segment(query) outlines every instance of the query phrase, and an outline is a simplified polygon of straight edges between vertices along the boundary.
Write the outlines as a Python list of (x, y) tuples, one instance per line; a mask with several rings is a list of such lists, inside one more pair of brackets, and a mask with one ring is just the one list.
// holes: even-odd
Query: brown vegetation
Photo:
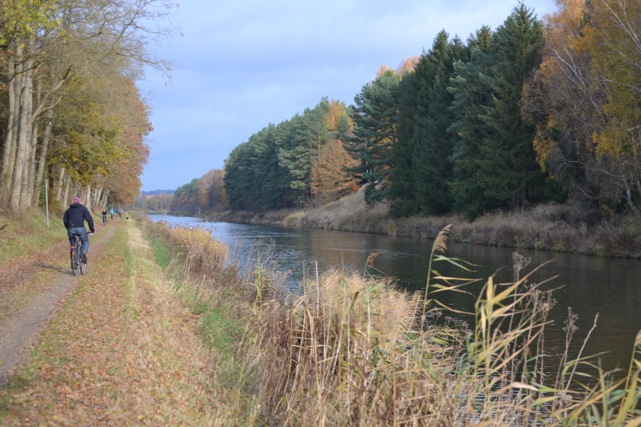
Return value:
[(459, 216), (392, 218), (386, 203), (378, 203), (367, 207), (361, 191), (318, 208), (303, 210), (284, 210), (260, 213), (230, 211), (213, 215), (210, 219), (230, 222), (276, 224), (289, 227), (314, 228), (434, 239), (446, 224), (453, 224), (451, 239), (455, 242), (603, 256), (641, 258), (641, 219), (634, 215), (620, 216), (609, 215), (601, 211), (578, 205), (559, 205), (555, 204), (539, 205), (529, 209), (512, 212), (499, 212), (487, 213), (471, 222)]
[[(547, 316), (555, 301), (527, 260), (515, 254), (514, 282), (497, 284), (492, 277), (482, 279), (485, 284), (472, 313), (470, 326), (450, 319), (448, 308), (438, 303), (442, 292), (462, 292), (478, 281), (463, 269), (459, 278), (438, 276), (436, 263), (453, 262), (435, 254), (444, 251), (455, 227), (444, 227), (436, 235), (424, 292), (408, 293), (395, 288), (394, 280), (375, 277), (375, 256), (370, 257), (361, 275), (336, 269), (301, 283), (300, 292), (290, 294), (270, 268), (269, 253), (242, 254), (255, 261), (253, 269), (240, 271), (224, 245), (212, 240), (206, 230), (173, 228), (143, 220), (141, 230), (136, 222), (123, 220), (104, 254), (96, 257), (90, 274), (79, 279), (78, 287), (44, 334), (28, 364), (0, 395), (0, 425), (36, 424), (46, 420), (54, 424), (299, 425), (569, 425), (640, 425), (641, 333), (630, 346), (632, 359), (625, 377), (618, 379), (600, 369), (595, 358), (580, 353), (574, 360), (564, 351), (554, 363), (544, 341)], [(576, 328), (571, 314), (564, 326), (568, 347)]]
[[(471, 279), (434, 276), (428, 279), (424, 298), (397, 290), (391, 281), (363, 276), (336, 270), (303, 284), (303, 293), (287, 302), (277, 298), (253, 304), (243, 345), (246, 374), (257, 387), (256, 396), (261, 422), (271, 425), (428, 425), (433, 426), (470, 425), (621, 425), (641, 422), (637, 407), (641, 394), (638, 390), (641, 348), (632, 342), (633, 358), (627, 378), (615, 383), (584, 354), (570, 361), (567, 354), (561, 355), (559, 371), (555, 376), (546, 371), (544, 332), (548, 314), (554, 302), (550, 293), (541, 290), (541, 282), (533, 282), (535, 270), (525, 274), (527, 263), (517, 260), (519, 275), (512, 284), (499, 284), (488, 278), (475, 307), (473, 328), (469, 330), (459, 324), (437, 323), (442, 314), (435, 297), (439, 292), (464, 292)], [(448, 232), (443, 229), (434, 246), (436, 252), (446, 246)], [(571, 316), (566, 324), (568, 344), (573, 338), (574, 326)]]

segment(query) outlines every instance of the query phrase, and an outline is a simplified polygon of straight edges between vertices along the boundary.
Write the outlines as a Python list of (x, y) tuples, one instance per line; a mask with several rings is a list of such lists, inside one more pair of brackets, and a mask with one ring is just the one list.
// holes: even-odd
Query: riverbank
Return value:
[(299, 210), (284, 210), (262, 213), (230, 211), (208, 214), (207, 219), (217, 221), (278, 225), (289, 227), (312, 228), (368, 233), (417, 238), (434, 239), (445, 225), (452, 224), (451, 240), (456, 242), (524, 249), (528, 249), (611, 257), (641, 259), (641, 217), (609, 215), (600, 211), (576, 205), (542, 205), (516, 212), (502, 212), (488, 213), (471, 222), (459, 216), (392, 218), (386, 205), (365, 206), (362, 190), (340, 200), (318, 208)]
[[(631, 345), (633, 359), (626, 377), (616, 383), (584, 355), (573, 361), (560, 354), (565, 369), (555, 377), (545, 374), (543, 361), (553, 353), (546, 352), (543, 332), (553, 299), (525, 271), (513, 285), (487, 282), (485, 295), (477, 303), (479, 323), (470, 330), (459, 324), (436, 325), (433, 321), (444, 314), (429, 301), (434, 290), (460, 292), (466, 279), (428, 277), (426, 290), (410, 295), (395, 288), (391, 280), (376, 278), (373, 255), (361, 274), (335, 270), (302, 285), (303, 295), (289, 295), (263, 261), (266, 254), (257, 254), (255, 267), (241, 274), (224, 246), (214, 241), (205, 229), (172, 228), (133, 216), (129, 219), (111, 221), (96, 235), (87, 276), (71, 277), (64, 248), (44, 248), (29, 236), (45, 231), (41, 220), (26, 227), (10, 217), (7, 230), (19, 230), (27, 247), (26, 255), (14, 248), (0, 265), (34, 266), (36, 274), (12, 280), (12, 307), (24, 305), (52, 281), (67, 277), (73, 279), (71, 294), (59, 301), (59, 308), (43, 330), (25, 363), (0, 392), (0, 425), (310, 425), (522, 425), (639, 425), (641, 333)], [(441, 229), (433, 246), (433, 252), (445, 250), (450, 232)], [(11, 307), (5, 307), (1, 317), (12, 317)], [(568, 340), (575, 329), (569, 318)], [(7, 241), (1, 240), (0, 251), (7, 251)]]

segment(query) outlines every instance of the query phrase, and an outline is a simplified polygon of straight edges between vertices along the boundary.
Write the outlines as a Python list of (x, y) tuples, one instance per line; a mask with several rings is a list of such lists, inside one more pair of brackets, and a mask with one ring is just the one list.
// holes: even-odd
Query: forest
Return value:
[(73, 195), (80, 195), (89, 207), (131, 205), (141, 189), (140, 175), (151, 151), (145, 140), (152, 129), (147, 101), (137, 88), (136, 81), (144, 77), (144, 67), (150, 67), (167, 72), (171, 67), (154, 53), (154, 42), (162, 36), (171, 34), (173, 29), (165, 23), (174, 5), (169, 0), (97, 0), (89, 2), (80, 0), (3, 0), (0, 4), (0, 192), (0, 209), (17, 215), (45, 203), (45, 194), (52, 208), (63, 206)]
[(464, 41), (442, 30), (433, 41), (431, 48), (417, 57), (406, 59), (396, 70), (382, 65), (374, 80), (364, 85), (351, 106), (328, 98), (281, 123), (270, 124), (236, 147), (226, 159), (224, 169), (211, 171), (177, 189), (171, 210), (188, 214), (228, 209), (261, 212), (279, 209), (319, 206), (365, 187), (366, 202), (388, 201), (394, 216), (459, 214), (471, 220), (488, 211), (522, 209), (546, 202), (577, 202), (609, 214), (639, 213), (641, 203), (641, 3), (612, 0), (559, 0), (557, 12), (540, 20), (531, 9), (520, 3), (496, 30), (483, 26)]

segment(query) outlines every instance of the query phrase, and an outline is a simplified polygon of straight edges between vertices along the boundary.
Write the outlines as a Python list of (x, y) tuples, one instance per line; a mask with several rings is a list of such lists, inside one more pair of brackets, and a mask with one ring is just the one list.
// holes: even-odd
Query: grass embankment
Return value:
[(41, 250), (51, 245), (64, 240), (68, 241), (60, 217), (50, 218), (49, 226), (47, 228), (46, 217), (39, 212), (29, 212), (17, 218), (0, 213), (0, 238), (3, 242), (0, 246), (0, 268), (2, 268), (8, 260), (13, 260)]
[[(214, 242), (204, 230), (170, 229), (161, 224), (143, 223), (143, 232), (132, 222), (123, 223), (107, 252), (96, 260), (90, 275), (82, 278), (76, 292), (47, 331), (18, 380), (0, 396), (4, 425), (46, 422), (53, 424), (232, 425), (529, 425), (608, 426), (641, 425), (640, 401), (641, 335), (630, 346), (633, 360), (625, 377), (617, 383), (598, 368), (595, 360), (582, 355), (575, 361), (562, 354), (558, 374), (552, 375), (544, 369), (547, 358), (543, 332), (553, 300), (526, 271), (527, 260), (518, 261), (516, 283), (499, 285), (488, 279), (474, 312), (475, 326), (470, 330), (458, 324), (434, 323), (445, 314), (437, 305), (438, 292), (461, 292), (472, 279), (443, 278), (432, 272), (424, 292), (410, 295), (397, 289), (389, 280), (373, 277), (374, 255), (360, 274), (337, 270), (302, 284), (303, 295), (287, 295), (269, 271), (266, 255), (258, 255), (255, 269), (242, 276), (234, 266), (224, 267), (226, 248)], [(442, 230), (435, 242), (432, 268), (445, 261), (435, 255), (447, 246), (448, 230)], [(570, 341), (574, 328), (571, 318), (565, 327)]]
[(603, 211), (578, 205), (542, 205), (514, 212), (500, 212), (486, 213), (471, 222), (459, 216), (391, 218), (386, 204), (380, 203), (373, 206), (365, 206), (362, 188), (359, 192), (321, 207), (302, 210), (277, 211), (261, 213), (243, 212), (229, 212), (214, 214), (215, 219), (233, 222), (275, 224), (293, 227), (327, 229), (433, 239), (446, 224), (453, 224), (451, 241), (474, 244), (614, 257), (625, 257), (641, 259), (641, 217), (633, 215), (620, 216), (607, 214)]
[[(559, 356), (559, 373), (551, 374), (544, 368), (549, 361), (544, 339), (544, 330), (554, 299), (535, 282), (533, 273), (526, 274), (528, 260), (517, 257), (515, 268), (517, 277), (512, 285), (496, 285), (490, 277), (476, 306), (474, 327), (470, 330), (459, 324), (438, 324), (434, 321), (445, 314), (434, 297), (440, 292), (464, 292), (471, 279), (440, 278), (433, 269), (424, 292), (411, 295), (397, 289), (390, 280), (373, 277), (375, 255), (370, 258), (361, 275), (337, 270), (302, 284), (303, 295), (287, 295), (270, 274), (268, 254), (257, 255), (255, 269), (239, 280), (233, 270), (211, 268), (220, 262), (207, 262), (209, 251), (219, 259), (220, 251), (205, 250), (209, 235), (201, 230), (169, 230), (158, 223), (149, 227), (157, 235), (172, 241), (173, 247), (183, 247), (182, 257), (201, 301), (207, 300), (204, 319), (210, 318), (219, 327), (200, 330), (221, 352), (216, 378), (230, 424), (269, 425), (523, 425), (641, 425), (640, 401), (641, 335), (630, 347), (633, 358), (626, 376), (617, 382), (599, 368), (597, 360), (582, 354), (572, 361), (566, 352)], [(450, 260), (438, 258), (436, 252), (447, 248), (448, 228), (437, 235), (432, 258), (434, 265)], [(575, 328), (571, 317), (566, 325), (568, 343), (574, 339)], [(223, 331), (222, 338), (214, 332), (219, 329)]]
[(102, 253), (91, 258), (89, 274), (78, 278), (76, 289), (44, 332), (27, 363), (0, 396), (0, 425), (212, 425), (217, 418), (216, 393), (210, 388), (213, 354), (203, 344), (198, 332), (199, 319), (181, 297), (156, 260), (140, 229), (133, 222), (122, 220), (117, 226), (116, 233)]

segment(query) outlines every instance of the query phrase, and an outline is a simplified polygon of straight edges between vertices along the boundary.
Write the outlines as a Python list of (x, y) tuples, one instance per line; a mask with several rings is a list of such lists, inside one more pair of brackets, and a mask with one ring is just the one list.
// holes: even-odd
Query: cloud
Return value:
[[(443, 29), (452, 37), (457, 35), (464, 41), (484, 24), (495, 28), (505, 20), (516, 5), (502, 0), (480, 1), (476, 0), (407, 0), (396, 2), (377, 0), (238, 0), (231, 2), (193, 0), (180, 3), (176, 16), (184, 36), (168, 41), (160, 55), (176, 65), (172, 80), (167, 86), (160, 75), (151, 70), (139, 85), (143, 93), (149, 93), (154, 130), (150, 136), (151, 158), (142, 177), (144, 190), (176, 188), (214, 168), (222, 168), (231, 150), (271, 123), (277, 124), (308, 108), (313, 108), (324, 97), (351, 104), (364, 85), (373, 80), (380, 65), (397, 68), (403, 60), (429, 50), (437, 33)], [(530, 0), (531, 5), (539, 15), (555, 11), (554, 0)]]

